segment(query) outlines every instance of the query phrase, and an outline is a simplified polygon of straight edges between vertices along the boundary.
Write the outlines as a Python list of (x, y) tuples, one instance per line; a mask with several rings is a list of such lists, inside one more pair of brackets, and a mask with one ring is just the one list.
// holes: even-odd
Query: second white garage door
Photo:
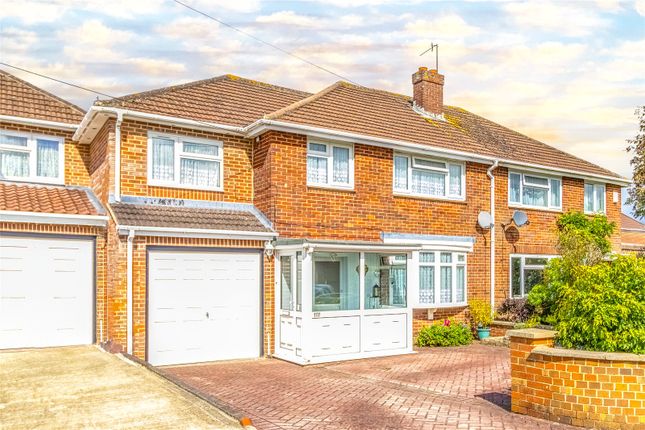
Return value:
[(154, 365), (163, 365), (258, 357), (260, 353), (260, 274), (260, 252), (203, 252), (164, 250), (151, 250), (149, 254), (148, 331), (148, 361)]

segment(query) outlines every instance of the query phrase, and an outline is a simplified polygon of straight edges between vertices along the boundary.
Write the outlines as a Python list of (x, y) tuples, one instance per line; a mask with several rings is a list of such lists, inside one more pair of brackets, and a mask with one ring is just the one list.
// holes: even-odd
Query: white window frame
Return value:
[[(420, 297), (416, 297), (414, 302), (423, 307), (434, 308), (447, 308), (467, 306), (468, 300), (468, 274), (467, 253), (461, 252), (443, 250), (420, 250), (419, 253), (417, 270), (418, 274), (417, 278), (419, 283), (416, 294), (420, 296), (421, 288), (421, 275), (420, 277), (421, 267), (434, 267), (434, 303), (420, 303)], [(451, 292), (452, 301), (448, 303), (442, 303), (440, 296), (441, 292), (440, 285), (441, 278), (440, 271), (440, 267), (452, 267)], [(464, 267), (464, 301), (456, 301), (457, 293), (457, 267)], [(421, 262), (421, 253), (434, 253), (434, 262)], [(442, 253), (447, 253), (451, 254), (451, 263), (441, 263), (440, 258)], [(459, 256), (463, 256), (463, 261), (459, 261)]]
[[(322, 188), (328, 188), (348, 190), (354, 190), (354, 148), (353, 144), (347, 144), (315, 139), (308, 139), (307, 144), (307, 161), (310, 156), (327, 159), (327, 183), (315, 182), (310, 182), (308, 171), (308, 161), (307, 164), (307, 186)], [(333, 149), (335, 147), (349, 149), (349, 155), (348, 165), (349, 173), (349, 183), (337, 182), (333, 181), (333, 166), (334, 162)], [(325, 152), (310, 149), (311, 144), (323, 145), (327, 148)]]
[[(606, 199), (607, 189), (606, 184), (597, 182), (584, 182), (584, 190), (583, 201), (584, 213), (592, 215), (595, 214), (606, 214), (607, 208), (607, 203)], [(586, 188), (587, 184), (593, 186), (593, 192), (592, 199), (593, 209), (592, 211), (588, 211), (585, 206), (586, 198)], [(603, 188), (603, 208), (605, 209), (601, 210), (596, 207), (596, 195), (600, 186), (604, 187)]]
[[(214, 191), (224, 191), (224, 150), (222, 141), (194, 137), (182, 135), (170, 134), (154, 132), (148, 132), (147, 159), (147, 165), (148, 185), (175, 188)], [(200, 186), (184, 184), (180, 183), (181, 173), (181, 158), (185, 158), (210, 161), (215, 161), (220, 163), (219, 176), (219, 187)], [(153, 178), (152, 153), (153, 138), (172, 140), (174, 143), (174, 178), (171, 182)], [(201, 144), (214, 146), (218, 147), (217, 156), (183, 152), (183, 142)]]
[[(463, 162), (428, 157), (411, 154), (395, 152), (392, 159), (392, 182), (394, 195), (416, 197), (430, 199), (435, 199), (457, 201), (466, 201), (466, 164)], [(445, 175), (444, 180), (444, 188), (446, 193), (442, 196), (425, 194), (412, 192), (412, 174), (413, 170), (421, 170), (441, 173)], [(398, 157), (407, 158), (408, 173), (407, 180), (407, 190), (396, 188), (396, 168), (395, 159)], [(461, 170), (461, 195), (450, 194), (450, 185), (449, 166), (454, 165), (460, 166)], [(443, 163), (445, 168), (426, 166), (422, 165), (417, 161), (425, 161), (433, 163)]]
[[(526, 265), (526, 258), (543, 258), (547, 259), (547, 264), (548, 264), (550, 260), (561, 257), (559, 255), (539, 254), (510, 254), (509, 259), (509, 298), (524, 298), (528, 296), (525, 290), (524, 270), (527, 268), (532, 269), (544, 270), (546, 265)], [(513, 277), (513, 258), (521, 258), (520, 271), (520, 296), (513, 295), (513, 287), (512, 283)]]
[[(28, 182), (54, 184), (65, 184), (65, 141), (63, 137), (47, 135), (45, 134), (0, 129), (0, 134), (27, 138), (27, 146), (24, 147), (12, 145), (0, 144), (0, 150), (15, 152), (27, 153), (29, 157), (29, 176), (23, 177), (16, 177), (10, 176), (4, 177), (0, 176), (0, 180), (8, 180), (20, 182)], [(58, 142), (58, 177), (49, 177), (37, 176), (37, 139), (54, 141)]]
[[(526, 208), (547, 211), (562, 211), (563, 195), (563, 181), (561, 176), (555, 176), (539, 174), (535, 174), (530, 172), (508, 171), (508, 183), (507, 198), (509, 207)], [(523, 191), (525, 185), (535, 188), (548, 189), (547, 202), (547, 206), (541, 206), (525, 204), (522, 202), (511, 202), (511, 175), (520, 175), (520, 185), (519, 196), (521, 201), (523, 198)], [(558, 180), (560, 185), (560, 202), (559, 206), (552, 205), (552, 180)], [(543, 185), (527, 183), (525, 178), (528, 176), (547, 180), (547, 186)]]

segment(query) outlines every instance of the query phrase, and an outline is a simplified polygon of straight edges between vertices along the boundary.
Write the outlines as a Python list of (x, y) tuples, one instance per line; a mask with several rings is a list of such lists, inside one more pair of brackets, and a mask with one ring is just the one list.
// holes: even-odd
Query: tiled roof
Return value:
[(636, 229), (645, 231), (645, 224), (644, 224), (633, 218), (625, 214), (621, 213), (621, 228), (624, 229)]
[(22, 184), (0, 181), (0, 211), (12, 211), (84, 215), (104, 215), (104, 211), (100, 207), (89, 189), (74, 187)]
[(124, 203), (111, 203), (110, 206), (117, 219), (118, 224), (129, 226), (158, 227), (239, 231), (268, 232), (273, 231), (261, 222), (257, 215), (250, 210), (239, 209), (186, 207), (159, 204), (153, 205)]
[(339, 82), (322, 91), (271, 114), (268, 118), (279, 121), (349, 132), (375, 137), (405, 141), (504, 159), (616, 177), (620, 176), (605, 169), (457, 107), (445, 106), (445, 121), (422, 117), (412, 109), (412, 99), (406, 96), (358, 86), (344, 82)]
[(79, 124), (85, 113), (83, 109), (27, 82), (20, 79), (6, 71), (0, 70), (0, 115), (4, 115), (72, 124)]
[(309, 93), (263, 83), (230, 75), (225, 75), (215, 78), (133, 94), (110, 100), (97, 102), (96, 105), (127, 108), (138, 111), (236, 126), (245, 126), (261, 118), (265, 115), (310, 95)]

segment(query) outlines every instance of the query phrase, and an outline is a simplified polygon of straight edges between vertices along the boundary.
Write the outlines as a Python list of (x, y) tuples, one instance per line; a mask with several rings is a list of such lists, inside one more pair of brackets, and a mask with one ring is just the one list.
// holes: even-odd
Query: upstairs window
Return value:
[(223, 190), (223, 146), (222, 142), (189, 137), (154, 134), (150, 133), (149, 137), (148, 152), (148, 181), (150, 185), (168, 186), (173, 187), (202, 189), (219, 191)]
[(463, 164), (399, 154), (394, 155), (394, 193), (425, 197), (434, 197), (463, 200), (465, 196), (465, 168)]
[(509, 205), (557, 210), (562, 208), (561, 200), (562, 186), (561, 179), (530, 174), (525, 174), (514, 172), (509, 172), (509, 186), (508, 195)]
[(307, 184), (313, 186), (321, 186), (345, 188), (353, 188), (353, 149), (351, 146), (310, 141), (308, 144), (307, 159)]
[(605, 213), (605, 184), (597, 184), (585, 183), (584, 194), (584, 209), (585, 213)]
[(0, 179), (64, 184), (64, 142), (62, 138), (29, 133), (0, 130)]

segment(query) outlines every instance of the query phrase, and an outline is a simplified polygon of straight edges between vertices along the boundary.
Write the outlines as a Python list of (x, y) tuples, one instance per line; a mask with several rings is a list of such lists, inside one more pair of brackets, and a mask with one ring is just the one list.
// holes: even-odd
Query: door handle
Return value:
[(206, 312), (206, 318), (209, 319), (209, 312)]

